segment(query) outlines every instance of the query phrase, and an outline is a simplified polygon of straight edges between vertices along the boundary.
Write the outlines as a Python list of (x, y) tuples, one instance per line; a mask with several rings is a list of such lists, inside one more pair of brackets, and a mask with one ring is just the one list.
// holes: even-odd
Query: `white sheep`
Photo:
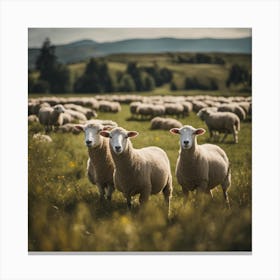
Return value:
[(29, 115), (28, 118), (28, 123), (35, 122), (39, 122), (39, 119), (36, 115), (32, 114), (33, 115)]
[(244, 110), (238, 104), (234, 103), (229, 103), (231, 104), (224, 104), (219, 106), (218, 108), (218, 112), (231, 112), (235, 114), (239, 117), (240, 121), (242, 121), (246, 118), (246, 114)]
[(208, 128), (210, 135), (210, 139), (211, 141), (214, 135), (214, 132), (225, 133), (222, 142), (227, 138), (228, 132), (232, 134), (234, 139), (234, 143), (238, 143), (238, 132), (240, 129), (240, 121), (237, 115), (233, 113), (229, 112), (217, 112), (213, 111), (212, 107), (210, 108), (205, 108), (200, 110), (197, 114), (206, 124)]
[(43, 134), (39, 133), (33, 135), (33, 139), (38, 142), (45, 143), (50, 143), (52, 142), (52, 138), (48, 135)]
[(46, 133), (52, 130), (53, 126), (57, 126), (62, 125), (62, 123), (61, 114), (64, 113), (65, 109), (64, 108), (61, 104), (59, 104), (52, 107), (44, 107), (40, 108), (39, 113), (39, 120), (41, 124), (45, 126), (45, 129)]
[(162, 191), (169, 210), (170, 199), (172, 194), (172, 179), (169, 160), (165, 152), (158, 147), (147, 147), (140, 149), (134, 149), (129, 138), (137, 136), (139, 132), (133, 131), (127, 131), (119, 126), (110, 131), (101, 131), (100, 134), (105, 137), (110, 138), (110, 148), (113, 160), (115, 165), (114, 180), (115, 187), (124, 194), (125, 198), (126, 198), (128, 207), (131, 208), (131, 197), (137, 194), (140, 194), (139, 201), (141, 205), (148, 201), (150, 194), (156, 194)]
[[(88, 148), (88, 152), (89, 158), (87, 164), (87, 172), (90, 182), (97, 185), (101, 200), (103, 200), (105, 195), (108, 200), (111, 200), (111, 197), (114, 190), (114, 183), (113, 178), (114, 166), (109, 146), (109, 141), (103, 137), (100, 136), (100, 132), (105, 129), (108, 129), (98, 120), (93, 120), (83, 125), (76, 125), (75, 127), (80, 130), (83, 130), (85, 134), (85, 143)], [(106, 123), (114, 124), (113, 122), (109, 121)], [(107, 122), (105, 120), (103, 123)]]
[(174, 127), (181, 127), (182, 125), (182, 123), (175, 119), (171, 118), (168, 118), (156, 117), (151, 120), (151, 129), (156, 129), (169, 130)]
[(225, 200), (229, 207), (229, 201), (227, 191), (231, 183), (231, 172), (228, 158), (225, 152), (219, 147), (217, 145), (209, 144), (197, 145), (197, 136), (205, 133), (205, 130), (201, 128), (196, 129), (190, 125), (186, 125), (181, 128), (173, 128), (169, 131), (174, 134), (180, 135), (180, 149), (175, 171), (178, 182), (181, 185), (184, 196), (184, 203), (186, 203), (189, 193), (189, 191), (197, 190), (212, 195), (211, 189), (221, 184)]

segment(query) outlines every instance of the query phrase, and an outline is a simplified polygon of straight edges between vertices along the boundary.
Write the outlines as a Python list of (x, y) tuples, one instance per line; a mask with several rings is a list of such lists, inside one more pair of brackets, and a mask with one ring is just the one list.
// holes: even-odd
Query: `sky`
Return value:
[(90, 39), (99, 42), (109, 42), (135, 38), (159, 38), (163, 37), (182, 38), (239, 38), (251, 36), (251, 29), (247, 28), (29, 28), (28, 33), (28, 41), (29, 47), (40, 47), (47, 36), (53, 44), (64, 44), (75, 41), (86, 39)]

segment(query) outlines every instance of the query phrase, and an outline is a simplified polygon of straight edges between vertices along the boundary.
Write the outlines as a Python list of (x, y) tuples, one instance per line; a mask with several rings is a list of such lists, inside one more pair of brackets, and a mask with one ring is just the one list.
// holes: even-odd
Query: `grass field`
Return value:
[[(175, 175), (175, 166), (179, 148), (179, 139), (167, 131), (151, 131), (149, 121), (130, 121), (129, 105), (122, 105), (122, 110), (119, 114), (99, 113), (99, 118), (113, 120), (128, 130), (136, 130), (141, 134), (132, 140), (134, 147), (138, 148), (151, 145), (159, 146), (165, 150), (170, 160), (172, 170), (174, 191), (171, 203), (171, 215), (168, 220), (164, 211), (164, 203), (162, 193), (151, 197), (149, 202), (143, 209), (139, 209), (137, 196), (133, 202), (133, 208), (131, 212), (127, 211), (126, 202), (121, 193), (115, 191), (111, 202), (100, 203), (96, 186), (89, 184), (86, 174), (87, 149), (84, 144), (84, 135), (60, 134), (51, 133), (52, 143), (37, 143), (31, 138), (34, 132), (44, 131), (40, 124), (29, 125), (28, 170), (28, 233), (29, 251), (250, 251), (252, 239), (251, 234), (251, 206), (252, 202), (251, 189), (251, 169), (252, 149), (251, 136), (252, 124), (248, 121), (242, 123), (238, 144), (232, 144), (232, 136), (228, 136), (226, 143), (218, 143), (226, 152), (231, 162), (232, 174), (232, 185), (229, 191), (231, 210), (226, 209), (220, 186), (214, 190), (214, 201), (204, 200), (197, 204), (197, 197), (195, 193), (191, 194), (187, 204), (184, 208), (181, 188), (178, 184)], [(183, 123), (198, 127), (206, 128), (205, 124), (193, 113), (189, 117), (179, 120)], [(208, 142), (208, 132), (197, 139), (200, 144)]]

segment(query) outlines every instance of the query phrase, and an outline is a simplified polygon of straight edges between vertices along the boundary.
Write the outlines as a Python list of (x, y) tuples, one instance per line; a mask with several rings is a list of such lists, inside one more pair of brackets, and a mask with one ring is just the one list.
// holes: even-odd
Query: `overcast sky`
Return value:
[(239, 38), (251, 36), (251, 29), (245, 28), (29, 28), (28, 39), (29, 47), (40, 47), (47, 36), (53, 44), (63, 44), (84, 39), (91, 39), (99, 42), (120, 41), (118, 40), (137, 38), (159, 38), (163, 37), (182, 38)]

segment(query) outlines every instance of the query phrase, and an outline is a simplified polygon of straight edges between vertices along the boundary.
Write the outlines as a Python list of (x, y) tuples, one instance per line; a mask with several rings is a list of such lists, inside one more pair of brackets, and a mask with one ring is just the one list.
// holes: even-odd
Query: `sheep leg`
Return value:
[(139, 201), (140, 205), (141, 205), (145, 204), (148, 200), (149, 196), (149, 193), (144, 192), (146, 193), (141, 193), (139, 197)]
[(185, 206), (186, 204), (186, 203), (188, 199), (189, 194), (189, 190), (185, 189), (183, 189), (184, 198), (183, 203)]
[(170, 202), (172, 195), (172, 180), (171, 176), (168, 180), (168, 181), (166, 185), (163, 190), (163, 193), (165, 201), (167, 206), (167, 212), (169, 217), (170, 211)]
[(112, 194), (114, 190), (114, 186), (112, 185), (108, 185), (106, 189), (107, 192), (106, 195), (107, 200), (111, 201)]
[(234, 144), (235, 142), (237, 145), (238, 141), (238, 132), (234, 130), (232, 133), (233, 133), (234, 140)]
[(225, 180), (221, 185), (222, 185), (222, 187), (224, 198), (226, 202), (227, 208), (229, 209), (231, 208), (229, 199), (228, 195), (227, 190), (230, 186), (231, 176), (231, 174), (229, 173)]
[(127, 206), (130, 211), (132, 207), (131, 200), (131, 196), (127, 196), (126, 198), (127, 202)]
[(105, 192), (104, 187), (98, 184), (97, 185), (100, 196), (100, 200), (101, 202), (104, 201), (105, 197), (103, 196), (105, 196)]
[(222, 138), (221, 142), (224, 142), (228, 134), (228, 132), (225, 132), (223, 139)]

